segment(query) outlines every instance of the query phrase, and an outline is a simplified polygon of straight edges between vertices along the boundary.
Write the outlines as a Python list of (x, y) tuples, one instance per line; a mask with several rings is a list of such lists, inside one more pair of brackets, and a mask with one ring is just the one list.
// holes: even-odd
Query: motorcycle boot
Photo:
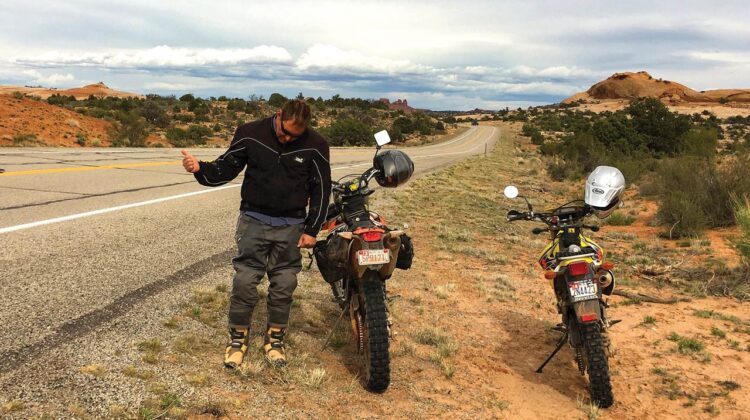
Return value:
[(239, 367), (242, 363), (248, 348), (249, 340), (249, 328), (230, 328), (230, 342), (226, 348), (225, 352), (224, 365), (226, 368), (235, 369)]
[(286, 365), (285, 347), (284, 343), (285, 329), (276, 327), (269, 327), (265, 336), (264, 344), (263, 348), (268, 362), (274, 366), (278, 367), (282, 367)]

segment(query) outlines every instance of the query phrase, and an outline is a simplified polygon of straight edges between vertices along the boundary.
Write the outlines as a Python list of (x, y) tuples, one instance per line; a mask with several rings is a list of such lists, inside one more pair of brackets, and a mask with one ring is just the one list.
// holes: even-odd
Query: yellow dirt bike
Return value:
[(603, 296), (612, 294), (616, 281), (612, 272), (613, 264), (604, 261), (604, 249), (584, 234), (585, 228), (597, 233), (599, 226), (584, 224), (584, 219), (598, 210), (581, 200), (572, 201), (550, 211), (536, 212), (526, 198), (518, 195), (517, 187), (511, 186), (505, 188), (506, 198), (523, 198), (527, 204), (527, 211), (510, 210), (506, 217), (507, 221), (537, 221), (546, 224), (544, 228), (537, 227), (532, 230), (532, 234), (550, 233), (550, 242), (545, 248), (538, 261), (541, 267), (545, 270), (544, 277), (551, 281), (556, 296), (558, 312), (562, 315), (562, 323), (553, 328), (563, 334), (554, 351), (535, 372), (539, 373), (567, 342), (572, 346), (581, 376), (588, 373), (590, 394), (592, 402), (603, 408), (611, 406), (614, 400), (610, 379), (608, 362), (610, 342), (607, 333), (609, 327), (620, 321), (610, 321), (606, 314), (607, 303)]

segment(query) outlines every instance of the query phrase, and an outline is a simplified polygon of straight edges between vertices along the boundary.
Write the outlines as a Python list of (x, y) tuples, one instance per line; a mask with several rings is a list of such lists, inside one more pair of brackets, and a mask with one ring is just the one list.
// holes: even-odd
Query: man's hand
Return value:
[(183, 149), (181, 152), (184, 157), (182, 162), (184, 167), (187, 172), (194, 173), (198, 172), (200, 168), (200, 165), (197, 159), (187, 151)]
[(300, 237), (298, 241), (297, 247), (300, 248), (313, 248), (316, 243), (316, 238), (312, 236), (303, 233)]

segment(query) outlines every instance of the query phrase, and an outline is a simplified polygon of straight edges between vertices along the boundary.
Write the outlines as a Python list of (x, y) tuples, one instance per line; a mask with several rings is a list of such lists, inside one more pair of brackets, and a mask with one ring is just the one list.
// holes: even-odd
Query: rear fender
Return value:
[(570, 304), (571, 307), (579, 323), (583, 324), (602, 321), (602, 316), (600, 304), (598, 299), (593, 299)]
[[(595, 276), (591, 266), (589, 266), (588, 273), (578, 276), (574, 276), (568, 273), (568, 267), (574, 262), (585, 262), (590, 265), (592, 262), (590, 258), (586, 258), (578, 260), (574, 260), (567, 262), (564, 277), (565, 281), (564, 288), (564, 292), (567, 296), (568, 305), (571, 309), (580, 324), (584, 324), (594, 322), (599, 322), (602, 318), (602, 314), (600, 306), (601, 295), (602, 291)], [(584, 280), (591, 280), (596, 286), (596, 298), (591, 298), (587, 300), (578, 301), (574, 301), (568, 288), (568, 284), (574, 282)]]
[[(401, 245), (400, 235), (404, 233), (400, 231), (394, 231), (383, 234), (381, 240), (370, 242), (365, 241), (357, 234), (367, 231), (364, 228), (351, 236), (351, 244), (349, 258), (353, 273), (360, 281), (364, 276), (367, 270), (377, 271), (381, 279), (388, 279), (396, 268), (397, 258)], [(390, 255), (390, 262), (382, 265), (360, 266), (357, 256), (357, 252), (364, 249), (389, 249)]]

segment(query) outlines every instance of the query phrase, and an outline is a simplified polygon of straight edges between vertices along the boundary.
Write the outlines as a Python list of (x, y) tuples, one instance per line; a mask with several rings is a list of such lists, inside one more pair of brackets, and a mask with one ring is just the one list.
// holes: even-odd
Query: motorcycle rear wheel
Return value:
[(363, 292), (360, 296), (365, 300), (359, 308), (364, 308), (364, 326), (365, 330), (364, 349), (364, 354), (366, 373), (366, 387), (371, 391), (380, 393), (385, 391), (390, 383), (390, 371), (389, 338), (385, 300), (384, 284), (375, 271), (368, 271), (363, 280)]
[(601, 325), (598, 323), (579, 324), (579, 328), (586, 352), (587, 366), (589, 381), (589, 386), (591, 401), (602, 408), (608, 408), (613, 404), (614, 400), (609, 373), (608, 360), (605, 351), (601, 333)]

